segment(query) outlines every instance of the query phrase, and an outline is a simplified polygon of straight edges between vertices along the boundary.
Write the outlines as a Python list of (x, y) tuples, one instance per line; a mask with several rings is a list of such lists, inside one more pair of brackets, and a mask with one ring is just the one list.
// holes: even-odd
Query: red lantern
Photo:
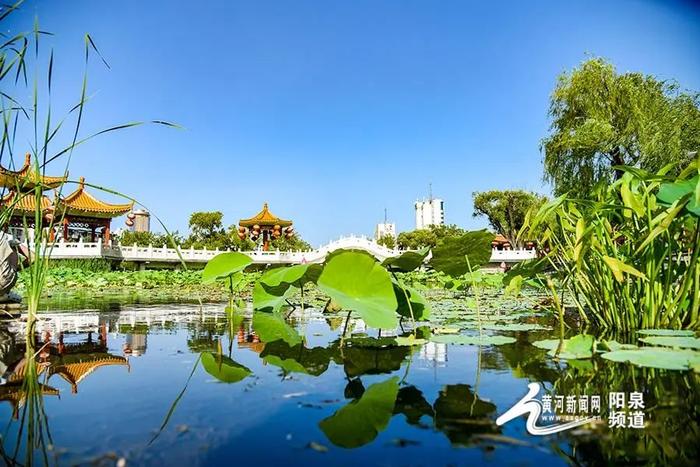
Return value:
[(239, 232), (238, 235), (239, 239), (244, 240), (246, 236), (246, 234), (244, 233)]
[(241, 234), (245, 234), (247, 229), (246, 228), (246, 227), (241, 226), (240, 228), (239, 226), (238, 232)]
[(136, 215), (132, 212), (131, 212), (127, 214), (127, 217), (128, 219), (133, 221), (136, 217)]
[(260, 226), (257, 224), (256, 223), (253, 227), (253, 230), (259, 231), (260, 230)]
[(131, 219), (127, 219), (125, 222), (125, 223), (128, 227), (132, 227), (134, 224), (134, 223)]
[(50, 223), (51, 222), (53, 221), (54, 217), (55, 216), (51, 213), (48, 213), (44, 216), (46, 221)]

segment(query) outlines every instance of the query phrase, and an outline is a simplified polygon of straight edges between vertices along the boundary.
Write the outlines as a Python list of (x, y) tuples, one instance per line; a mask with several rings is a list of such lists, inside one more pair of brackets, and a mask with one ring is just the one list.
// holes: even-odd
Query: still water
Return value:
[[(49, 459), (61, 465), (112, 465), (122, 457), (128, 465), (230, 465), (236, 463), (303, 465), (570, 465), (640, 464), (697, 465), (700, 454), (699, 376), (694, 373), (636, 368), (599, 359), (573, 364), (554, 361), (528, 342), (552, 336), (550, 332), (501, 332), (518, 339), (516, 343), (498, 346), (465, 346), (429, 342), (413, 347), (368, 347), (340, 341), (342, 317), (330, 317), (315, 309), (294, 312), (286, 322), (306, 339), (303, 344), (291, 345), (282, 340), (263, 343), (253, 328), (250, 312), (229, 316), (222, 305), (130, 305), (119, 311), (86, 311), (43, 314), (37, 329), (43, 398), (50, 437)], [(609, 429), (605, 410), (596, 424), (549, 436), (531, 436), (525, 429), (525, 416), (498, 427), (495, 420), (526, 394), (529, 382), (538, 382), (556, 394), (607, 396), (609, 391), (637, 391), (644, 394), (645, 428)], [(4, 372), (0, 395), (0, 418), (8, 424), (3, 434), (5, 456), (13, 453), (22, 426), (23, 402), (15, 390), (24, 354), (23, 323), (12, 321), (0, 326), (0, 364)], [(361, 321), (353, 319), (347, 333), (366, 334)]]

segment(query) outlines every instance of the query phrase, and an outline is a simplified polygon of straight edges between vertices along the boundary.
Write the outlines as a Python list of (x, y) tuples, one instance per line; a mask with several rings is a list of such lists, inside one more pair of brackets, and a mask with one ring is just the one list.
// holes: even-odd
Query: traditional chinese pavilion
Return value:
[(67, 181), (65, 177), (56, 177), (42, 176), (40, 182), (31, 165), (31, 157), (27, 153), (24, 164), (20, 170), (14, 171), (0, 166), (0, 186), (3, 190), (3, 195), (0, 199), (0, 207), (12, 207), (12, 213), (7, 225), (20, 240), (30, 236), (30, 232), (24, 232), (25, 226), (33, 230), (35, 226), (36, 197), (33, 190), (39, 183), (45, 191), (54, 190), (53, 200), (43, 194), (41, 201), (41, 209), (47, 226), (55, 218), (55, 227), (49, 234), (50, 240), (54, 240), (57, 232), (64, 241), (83, 239), (94, 242), (98, 233), (105, 244), (110, 241), (111, 219), (131, 212), (134, 203), (112, 204), (99, 200), (85, 190), (85, 179), (81, 176), (78, 188), (68, 196), (62, 197), (55, 190)]
[(254, 242), (258, 242), (261, 238), (264, 251), (268, 251), (270, 243), (273, 239), (281, 237), (283, 234), (287, 238), (291, 238), (294, 234), (294, 230), (292, 221), (279, 218), (270, 212), (267, 203), (264, 203), (263, 208), (258, 214), (251, 218), (247, 219), (241, 219), (239, 222), (239, 230), (238, 234), (240, 239), (248, 237)]

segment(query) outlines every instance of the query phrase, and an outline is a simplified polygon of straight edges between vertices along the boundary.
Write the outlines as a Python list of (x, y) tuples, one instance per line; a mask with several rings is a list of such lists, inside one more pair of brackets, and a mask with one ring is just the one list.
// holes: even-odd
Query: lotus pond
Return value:
[[(310, 292), (307, 307), (272, 313), (254, 312), (250, 304), (125, 305), (105, 311), (83, 310), (42, 314), (37, 329), (38, 365), (46, 422), (48, 460), (63, 465), (221, 465), (241, 463), (300, 465), (387, 465), (540, 464), (553, 465), (648, 464), (695, 465), (700, 457), (700, 375), (691, 368), (698, 364), (689, 357), (675, 370), (648, 368), (649, 362), (613, 361), (602, 354), (651, 348), (665, 355), (663, 338), (686, 339), (684, 347), (672, 352), (694, 356), (694, 336), (589, 336), (594, 345), (580, 342), (579, 329), (565, 329), (567, 341), (559, 341), (557, 320), (543, 311), (533, 311), (535, 298), (506, 299), (500, 294), (483, 293), (478, 327), (471, 297), (457, 297), (447, 292), (425, 291), (434, 313), (430, 325), (411, 330), (410, 323), (381, 335), (352, 313), (346, 327), (347, 312), (324, 311)], [(601, 415), (588, 424), (547, 436), (529, 435), (524, 415), (499, 426), (495, 420), (523, 397), (532, 381), (538, 383), (551, 395), (603, 397)], [(0, 345), (4, 377), (0, 415), (8, 424), (2, 438), (6, 462), (14, 455), (23, 460), (30, 428), (21, 408), (24, 403), (18, 389), (25, 346), (23, 322), (10, 320), (1, 327)], [(610, 391), (641, 392), (644, 402), (643, 428), (610, 428), (607, 401)], [(555, 339), (561, 352), (553, 358), (551, 339)]]

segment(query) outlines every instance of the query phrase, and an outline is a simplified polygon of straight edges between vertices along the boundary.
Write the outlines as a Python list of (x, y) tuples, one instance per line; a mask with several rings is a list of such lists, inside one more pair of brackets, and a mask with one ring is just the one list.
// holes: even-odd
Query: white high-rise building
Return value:
[(416, 229), (423, 229), (433, 225), (444, 225), (445, 221), (444, 216), (444, 202), (442, 199), (432, 198), (429, 199), (415, 202), (416, 225)]
[(396, 239), (396, 224), (384, 222), (385, 223), (377, 223), (375, 230), (375, 240), (379, 240), (381, 238), (386, 236), (390, 236)]

